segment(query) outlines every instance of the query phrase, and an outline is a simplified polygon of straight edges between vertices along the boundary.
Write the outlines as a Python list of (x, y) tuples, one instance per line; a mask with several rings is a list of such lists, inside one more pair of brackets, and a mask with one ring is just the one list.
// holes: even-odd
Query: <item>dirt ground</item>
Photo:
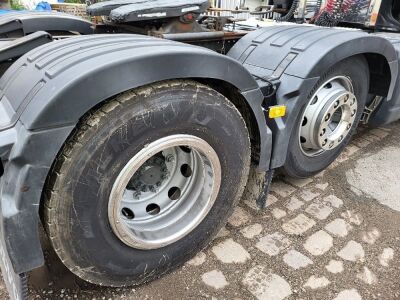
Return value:
[[(30, 299), (269, 299), (400, 299), (400, 121), (389, 126), (376, 129), (361, 128), (352, 143), (340, 157), (329, 169), (309, 180), (292, 180), (281, 177), (275, 177), (267, 209), (263, 211), (256, 210), (254, 199), (243, 199), (224, 229), (210, 246), (178, 270), (152, 283), (137, 287), (115, 289), (94, 286), (77, 279), (62, 266), (50, 251), (46, 251), (48, 265), (30, 274)], [(7, 299), (5, 287), (0, 286), (0, 299)]]

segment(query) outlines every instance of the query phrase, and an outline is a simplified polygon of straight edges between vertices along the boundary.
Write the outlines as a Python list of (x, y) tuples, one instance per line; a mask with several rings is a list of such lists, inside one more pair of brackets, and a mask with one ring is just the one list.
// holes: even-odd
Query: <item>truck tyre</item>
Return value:
[(292, 177), (301, 178), (311, 177), (329, 166), (338, 156), (348, 144), (359, 122), (364, 109), (369, 88), (369, 70), (368, 65), (364, 57), (358, 56), (341, 61), (325, 74), (321, 78), (312, 91), (298, 118), (290, 140), (286, 161), (283, 169), (286, 174)]
[(207, 245), (223, 226), (240, 198), (247, 180), (250, 162), (250, 146), (249, 135), (244, 121), (239, 112), (229, 100), (214, 90), (192, 81), (169, 81), (123, 93), (94, 110), (83, 118), (60, 152), (48, 177), (44, 201), (44, 222), (50, 240), (61, 261), (75, 274), (88, 282), (109, 286), (137, 285), (159, 277), (184, 263)]

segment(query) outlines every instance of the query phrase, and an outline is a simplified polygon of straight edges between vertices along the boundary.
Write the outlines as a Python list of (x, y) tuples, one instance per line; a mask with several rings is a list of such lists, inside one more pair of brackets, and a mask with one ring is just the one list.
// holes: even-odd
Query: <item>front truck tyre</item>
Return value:
[(239, 112), (230, 101), (216, 91), (192, 81), (169, 81), (123, 93), (94, 110), (83, 118), (60, 152), (49, 175), (44, 200), (44, 222), (53, 247), (64, 264), (75, 274), (88, 282), (109, 286), (123, 286), (139, 284), (155, 279), (181, 265), (206, 246), (223, 226), (240, 198), (247, 181), (250, 161), (250, 145), (248, 132), (244, 121)]
[(296, 122), (295, 127), (291, 135), (286, 161), (283, 169), (287, 175), (297, 178), (304, 178), (313, 176), (329, 166), (339, 155), (348, 144), (360, 120), (365, 106), (369, 88), (369, 70), (367, 62), (363, 56), (356, 56), (344, 60), (336, 64), (325, 74), (321, 78), (313, 89)]

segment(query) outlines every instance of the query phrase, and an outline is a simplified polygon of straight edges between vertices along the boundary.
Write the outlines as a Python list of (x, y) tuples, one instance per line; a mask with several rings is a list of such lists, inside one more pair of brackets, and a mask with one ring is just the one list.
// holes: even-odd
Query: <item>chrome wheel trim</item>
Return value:
[(345, 76), (337, 76), (326, 81), (314, 94), (311, 98), (302, 116), (299, 126), (299, 132), (298, 141), (302, 152), (307, 156), (311, 157), (320, 155), (326, 151), (332, 150), (340, 145), (349, 133), (356, 118), (357, 114), (357, 99), (355, 95), (351, 79)]
[[(108, 212), (109, 221), (115, 235), (128, 246), (138, 249), (157, 249), (173, 243), (190, 233), (206, 216), (216, 200), (221, 185), (221, 166), (218, 156), (213, 148), (205, 141), (198, 137), (190, 135), (171, 135), (152, 142), (139, 152), (126, 164), (117, 177), (114, 183), (109, 197)], [(183, 165), (189, 165), (190, 172), (181, 170)], [(159, 161), (160, 156), (164, 158), (164, 163)], [(171, 193), (171, 188), (176, 188), (175, 192)]]

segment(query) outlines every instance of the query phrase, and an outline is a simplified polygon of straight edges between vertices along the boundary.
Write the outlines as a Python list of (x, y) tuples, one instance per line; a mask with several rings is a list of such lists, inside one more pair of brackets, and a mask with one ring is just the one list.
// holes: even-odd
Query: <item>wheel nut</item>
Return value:
[(325, 118), (325, 121), (328, 121), (330, 119), (331, 115), (329, 114), (327, 114)]
[(339, 101), (336, 101), (334, 105), (334, 108), (337, 108), (339, 105)]
[(322, 142), (322, 146), (325, 146), (327, 144), (327, 140), (325, 140)]
[(320, 134), (321, 137), (325, 134), (326, 130), (327, 129), (323, 128)]
[(329, 144), (329, 148), (332, 148), (334, 144), (334, 142), (332, 142)]
[(343, 140), (343, 136), (340, 136), (338, 140), (340, 142)]
[(347, 126), (347, 130), (349, 130), (351, 128), (352, 124), (348, 124)]
[(347, 102), (349, 98), (349, 95), (346, 95), (344, 99), (344, 102)]
[(173, 162), (174, 160), (174, 156), (170, 154), (171, 155), (167, 155), (166, 160), (168, 162)]

